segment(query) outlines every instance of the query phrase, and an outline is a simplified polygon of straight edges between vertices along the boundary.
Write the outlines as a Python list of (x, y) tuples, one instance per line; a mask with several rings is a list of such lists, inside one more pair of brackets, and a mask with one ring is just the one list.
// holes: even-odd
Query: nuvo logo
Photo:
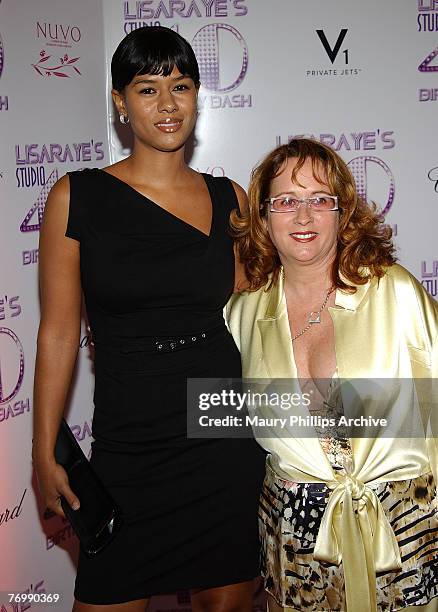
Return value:
[(37, 38), (42, 38), (49, 42), (48, 44), (65, 47), (71, 47), (73, 43), (78, 43), (81, 39), (82, 36), (81, 31), (78, 26), (74, 26), (66, 24), (56, 24), (48, 22), (38, 22), (36, 23), (37, 33)]
[(45, 49), (40, 49), (39, 56), (35, 62), (31, 64), (34, 69), (40, 76), (47, 77), (60, 77), (67, 78), (81, 74), (77, 63), (80, 59), (80, 56), (72, 57), (65, 50), (80, 42), (82, 35), (80, 28), (75, 25), (44, 22), (37, 21), (36, 26), (36, 38), (44, 41), (49, 48), (60, 47), (62, 50), (62, 54), (49, 52)]
[[(315, 30), (330, 60), (333, 65), (338, 55), (339, 51), (349, 29), (343, 28), (340, 32), (336, 41), (332, 48), (323, 29)], [(348, 49), (344, 49), (342, 52), (345, 57), (345, 64), (348, 64)]]

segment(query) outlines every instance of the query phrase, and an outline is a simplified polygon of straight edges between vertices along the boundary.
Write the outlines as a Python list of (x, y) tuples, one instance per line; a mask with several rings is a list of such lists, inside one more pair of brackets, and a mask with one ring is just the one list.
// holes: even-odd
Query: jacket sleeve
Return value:
[[(396, 293), (405, 312), (409, 312), (409, 317), (403, 327), (411, 357), (413, 376), (417, 379), (428, 378), (429, 382), (417, 380), (425, 408), (427, 405), (426, 438), (427, 449), (431, 468), (437, 488), (437, 499), (438, 497), (438, 304), (428, 293), (418, 280), (398, 265), (397, 267), (400, 273), (396, 282)], [(419, 349), (424, 356), (419, 364), (417, 349)]]
[(434, 340), (431, 353), (432, 369), (432, 392), (430, 417), (427, 434), (427, 440), (428, 450), (432, 471), (437, 489), (437, 498), (438, 496), (438, 333)]

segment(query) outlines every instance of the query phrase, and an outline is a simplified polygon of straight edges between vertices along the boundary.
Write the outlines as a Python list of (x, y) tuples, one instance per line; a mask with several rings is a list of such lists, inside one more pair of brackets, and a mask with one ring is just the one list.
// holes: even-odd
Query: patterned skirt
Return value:
[[(290, 607), (305, 612), (342, 612), (346, 610), (346, 603), (342, 563), (338, 566), (315, 561), (312, 556), (321, 521), (330, 491), (325, 484), (287, 482), (280, 478), (267, 466), (259, 510), (259, 523), (262, 547), (261, 563), (266, 589), (281, 607)], [(425, 605), (438, 596), (438, 506), (436, 486), (431, 473), (410, 480), (385, 482), (371, 485), (376, 494), (393, 529), (400, 548), (402, 567), (400, 572), (388, 572), (377, 574), (377, 607), (380, 612), (392, 612), (412, 606)], [(434, 602), (438, 611), (438, 599)]]

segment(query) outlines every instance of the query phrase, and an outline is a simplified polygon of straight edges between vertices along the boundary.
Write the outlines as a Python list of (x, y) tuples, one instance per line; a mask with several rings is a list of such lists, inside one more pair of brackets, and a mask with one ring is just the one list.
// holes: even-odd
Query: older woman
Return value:
[[(359, 199), (351, 173), (341, 158), (327, 147), (310, 139), (297, 139), (272, 151), (255, 169), (249, 191), (250, 206), (246, 215), (235, 212), (232, 221), (250, 289), (232, 298), (227, 309), (228, 325), (242, 353), (243, 376), (247, 378), (285, 378), (302, 390), (307, 384), (319, 399), (299, 412), (321, 416), (345, 414), (349, 398), (344, 397), (342, 380), (369, 379), (365, 407), (380, 410), (394, 426), (389, 438), (382, 427), (371, 437), (352, 436), (337, 426), (328, 429), (315, 424), (314, 437), (302, 437), (303, 429), (286, 428), (281, 432), (275, 429), (258, 441), (269, 452), (259, 515), (262, 543), (262, 567), (271, 611), (287, 610), (363, 612), (404, 609), (411, 606), (438, 609), (438, 510), (437, 487), (438, 456), (431, 388), (418, 384), (420, 378), (431, 385), (438, 372), (438, 306), (417, 281), (395, 261), (390, 229), (384, 225), (377, 211)], [(422, 436), (409, 436), (413, 422), (425, 427)]]

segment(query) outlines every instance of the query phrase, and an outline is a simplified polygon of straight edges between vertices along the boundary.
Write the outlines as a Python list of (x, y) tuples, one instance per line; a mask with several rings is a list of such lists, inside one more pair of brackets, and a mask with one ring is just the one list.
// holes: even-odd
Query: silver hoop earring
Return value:
[(126, 125), (127, 124), (129, 123), (129, 119), (128, 115), (122, 114), (120, 114), (119, 117), (121, 123)]

